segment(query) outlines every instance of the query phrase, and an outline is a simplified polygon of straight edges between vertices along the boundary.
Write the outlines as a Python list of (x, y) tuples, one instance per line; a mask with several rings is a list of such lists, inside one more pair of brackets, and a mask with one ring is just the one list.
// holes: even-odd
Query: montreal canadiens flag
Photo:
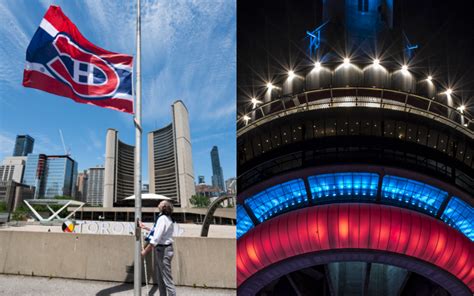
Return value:
[(94, 45), (83, 37), (77, 28), (67, 17), (58, 6), (50, 6), (33, 37), (27, 49), (23, 82), (24, 86), (38, 89), (61, 96), (68, 97), (79, 103), (94, 105), (133, 114), (132, 77), (132, 70), (133, 60), (132, 56), (110, 52)]

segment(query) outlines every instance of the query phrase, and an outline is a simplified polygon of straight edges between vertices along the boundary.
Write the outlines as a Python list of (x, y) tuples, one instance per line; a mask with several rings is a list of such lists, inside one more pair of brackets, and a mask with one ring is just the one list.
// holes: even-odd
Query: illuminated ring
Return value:
[(411, 270), (435, 281), (453, 295), (471, 295), (474, 290), (474, 244), (468, 238), (437, 219), (414, 211), (396, 207), (374, 204), (342, 204), (316, 206), (292, 211), (269, 220), (253, 228), (237, 241), (237, 275), (238, 293), (244, 295), (253, 295), (267, 284), (284, 274), (313, 265), (344, 261), (364, 261), (390, 264)]

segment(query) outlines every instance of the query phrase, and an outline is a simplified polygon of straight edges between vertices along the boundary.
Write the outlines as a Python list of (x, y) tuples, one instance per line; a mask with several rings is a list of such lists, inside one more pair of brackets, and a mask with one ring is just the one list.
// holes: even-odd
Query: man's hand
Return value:
[(150, 228), (145, 225), (145, 224), (140, 221), (139, 222), (139, 227), (142, 229), (146, 229), (144, 230), (150, 231)]

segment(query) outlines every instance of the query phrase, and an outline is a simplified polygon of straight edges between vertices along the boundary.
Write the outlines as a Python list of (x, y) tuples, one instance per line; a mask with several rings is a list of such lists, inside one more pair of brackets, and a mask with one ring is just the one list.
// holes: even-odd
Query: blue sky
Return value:
[[(235, 99), (236, 93), (236, 12), (235, 1), (219, 0), (142, 0), (142, 56), (143, 164), (143, 182), (147, 183), (146, 133), (156, 128), (163, 127), (171, 121), (171, 104), (177, 99), (181, 99), (189, 109), (195, 179), (202, 174), (210, 184), (212, 174), (210, 154), (213, 144), (218, 146), (225, 179), (236, 175)], [(28, 134), (35, 138), (35, 153), (64, 154), (59, 133), (62, 129), (66, 144), (81, 170), (104, 164), (106, 128), (117, 128), (121, 140), (129, 144), (134, 144), (135, 138), (132, 116), (112, 110), (76, 103), (71, 100), (21, 86), (26, 49), (43, 16), (50, 4), (60, 5), (63, 11), (77, 26), (83, 35), (91, 42), (110, 51), (135, 55), (135, 1), (59, 0), (55, 1), (1, 0), (0, 8), (0, 160), (12, 153), (16, 134)]]

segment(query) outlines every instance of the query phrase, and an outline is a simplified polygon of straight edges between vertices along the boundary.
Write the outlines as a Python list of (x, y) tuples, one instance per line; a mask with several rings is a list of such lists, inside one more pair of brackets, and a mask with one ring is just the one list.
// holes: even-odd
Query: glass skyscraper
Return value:
[(218, 152), (218, 148), (217, 146), (213, 146), (211, 152), (212, 172), (213, 170), (212, 183), (213, 187), (215, 187), (219, 188), (221, 192), (225, 192), (225, 186), (222, 168), (220, 164), (219, 154)]
[(29, 154), (27, 157), (25, 169), (22, 183), (30, 186), (34, 186), (36, 188), (34, 196), (35, 199), (42, 195), (41, 190), (43, 187), (41, 183), (43, 179), (45, 165), (47, 156), (43, 154)]
[(44, 198), (53, 198), (59, 195), (73, 196), (75, 180), (77, 176), (77, 163), (69, 157), (65, 156), (48, 156), (47, 160), (45, 173), (44, 192)]
[(33, 154), (28, 155), (23, 182), (25, 184), (36, 187), (35, 194), (35, 198), (53, 198), (56, 196), (74, 196), (75, 180), (77, 176), (77, 162), (68, 156), (64, 155), (56, 156), (47, 156), (43, 154), (37, 155)]
[(26, 156), (30, 153), (32, 153), (34, 144), (34, 140), (31, 136), (27, 135), (17, 135), (14, 149), (13, 156)]

